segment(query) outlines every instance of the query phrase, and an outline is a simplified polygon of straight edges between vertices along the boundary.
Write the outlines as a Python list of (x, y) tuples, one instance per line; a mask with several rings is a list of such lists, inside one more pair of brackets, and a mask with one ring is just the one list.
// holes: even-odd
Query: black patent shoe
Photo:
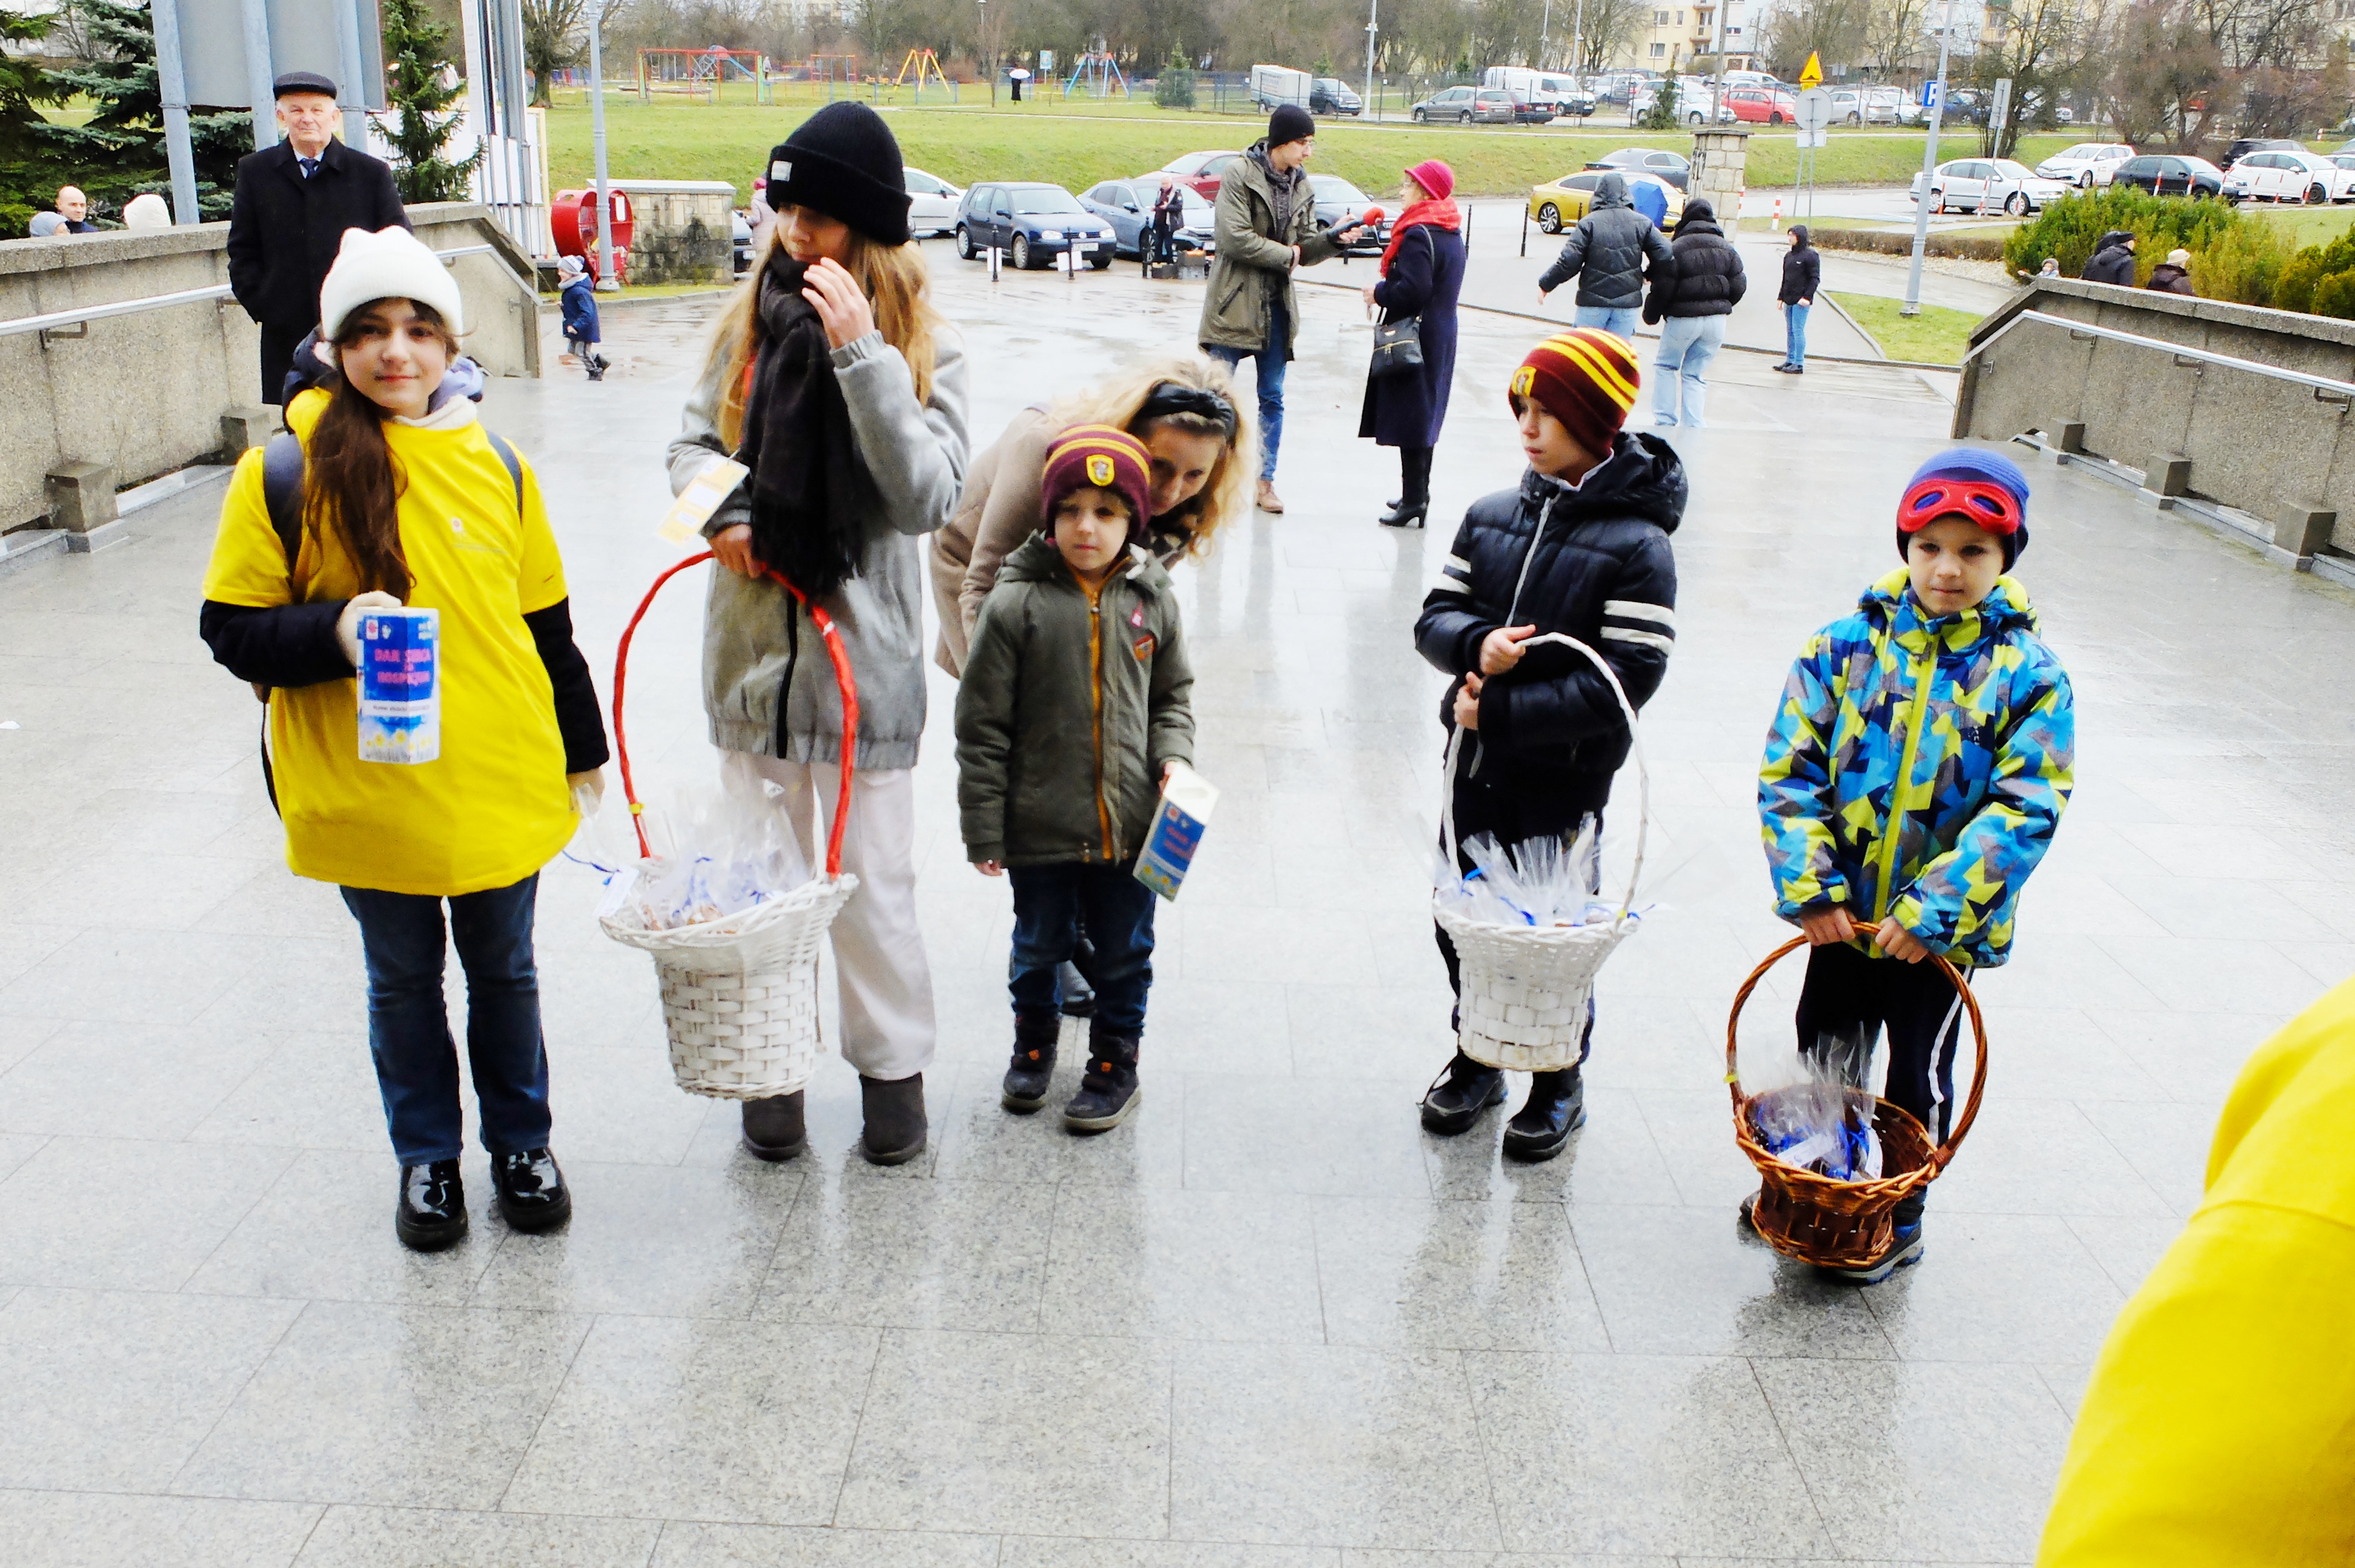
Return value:
[(1058, 984), (1060, 996), (1060, 1012), (1067, 1016), (1086, 1018), (1093, 1016), (1096, 1006), (1096, 994), (1076, 962), (1066, 959), (1058, 969)]
[(1409, 527), (1423, 528), (1427, 514), (1429, 502), (1423, 501), (1409, 505), (1402, 503), (1394, 503), (1391, 511), (1378, 519), (1380, 524), (1387, 527), (1405, 528)]
[(512, 1230), (528, 1233), (545, 1231), (564, 1224), (571, 1214), (571, 1198), (559, 1168), (549, 1149), (542, 1148), (493, 1157), (492, 1165), (497, 1205), (503, 1219)]
[(1534, 1074), (1527, 1100), (1509, 1120), (1502, 1139), (1503, 1152), (1511, 1159), (1532, 1163), (1551, 1160), (1562, 1150), (1572, 1134), (1585, 1122), (1582, 1079), (1578, 1068)]
[(468, 1234), (469, 1223), (459, 1161), (453, 1159), (403, 1166), (396, 1211), (396, 1230), (401, 1244), (417, 1252), (435, 1252), (453, 1245)]
[(1502, 1102), (1507, 1093), (1503, 1071), (1474, 1062), (1459, 1051), (1439, 1079), (1432, 1085), (1422, 1102), (1421, 1119), (1424, 1129), (1441, 1136), (1455, 1136), (1469, 1130), (1488, 1108)]
[(759, 1159), (773, 1162), (788, 1160), (801, 1154), (806, 1146), (804, 1092), (796, 1090), (791, 1094), (745, 1100), (741, 1108), (741, 1140), (747, 1151)]

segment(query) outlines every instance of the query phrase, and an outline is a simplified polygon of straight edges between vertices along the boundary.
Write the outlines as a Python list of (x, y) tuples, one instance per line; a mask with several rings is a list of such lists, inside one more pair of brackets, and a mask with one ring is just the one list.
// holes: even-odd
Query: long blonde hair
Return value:
[[(945, 322), (929, 300), (927, 266), (920, 248), (912, 242), (892, 247), (851, 230), (845, 264), (870, 302), (878, 326), (888, 344), (899, 350), (909, 366), (918, 404), (928, 404), (936, 362), (935, 332)], [(782, 222), (773, 222), (765, 247), (721, 320), (712, 352), (725, 355), (719, 423), (721, 438), (732, 450), (741, 441), (747, 386), (746, 370), (766, 338), (758, 310), (762, 277), (781, 246)]]
[(1218, 394), (1235, 410), (1231, 431), (1204, 416), (1180, 412), (1154, 418), (1152, 426), (1168, 425), (1190, 434), (1220, 436), (1220, 452), (1202, 490), (1178, 511), (1190, 514), (1188, 539), (1172, 559), (1196, 557), (1207, 552), (1213, 535), (1224, 525), (1248, 514), (1252, 505), (1252, 482), (1256, 474), (1253, 436), (1244, 418), (1227, 367), (1205, 356), (1177, 356), (1147, 362), (1053, 404), (1047, 418), (1050, 428), (1060, 429), (1078, 424), (1111, 425), (1143, 439), (1151, 432), (1135, 428), (1137, 417), (1155, 388), (1165, 382)]

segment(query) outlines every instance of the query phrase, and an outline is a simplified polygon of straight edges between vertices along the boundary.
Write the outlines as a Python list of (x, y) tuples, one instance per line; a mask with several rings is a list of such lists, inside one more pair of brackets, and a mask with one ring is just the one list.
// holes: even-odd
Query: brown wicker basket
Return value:
[(1909, 1112), (1860, 1088), (1848, 1091), (1859, 1110), (1868, 1106), (1883, 1153), (1883, 1177), (1869, 1181), (1842, 1181), (1785, 1164), (1766, 1150), (1756, 1139), (1752, 1107), (1776, 1091), (1754, 1097), (1744, 1093), (1738, 1077), (1737, 1031), (1743, 1006), (1770, 969), (1784, 957), (1808, 944), (1804, 935), (1784, 944), (1759, 964), (1738, 991), (1728, 1022), (1726, 1065), (1737, 1144), (1761, 1172), (1762, 1185), (1753, 1208), (1753, 1224), (1778, 1252), (1807, 1264), (1852, 1269), (1870, 1264), (1888, 1250), (1893, 1237), (1893, 1207), (1905, 1196), (1930, 1184), (1951, 1161), (1979, 1109), (1987, 1067), (1987, 1044), (1979, 1005), (1960, 973), (1941, 955), (1931, 958), (1957, 991), (1970, 1022), (1977, 1050), (1977, 1065), (1961, 1115), (1945, 1144), (1934, 1147), (1926, 1128)]

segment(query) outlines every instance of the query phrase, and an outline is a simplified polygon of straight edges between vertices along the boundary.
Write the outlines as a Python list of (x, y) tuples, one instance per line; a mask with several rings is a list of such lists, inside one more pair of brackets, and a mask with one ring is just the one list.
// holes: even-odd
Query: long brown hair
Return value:
[[(928, 404), (936, 362), (935, 332), (945, 321), (929, 301), (927, 264), (916, 244), (887, 245), (851, 229), (845, 265), (870, 302), (877, 325), (888, 344), (900, 351), (909, 366), (918, 404)], [(720, 438), (732, 450), (741, 441), (747, 369), (765, 339), (759, 312), (760, 285), (770, 258), (781, 248), (782, 222), (772, 222), (767, 244), (739, 289), (739, 297), (722, 317), (714, 352), (726, 354), (719, 416)]]
[[(414, 582), (400, 545), (397, 504), (407, 482), (383, 432), (389, 412), (357, 389), (340, 372), (325, 379), (330, 401), (314, 426), (307, 444), (302, 522), (304, 531), (323, 538), (330, 525), (337, 530), (356, 567), (361, 590), (382, 590), (405, 600)], [(350, 312), (334, 342), (338, 350), (347, 350), (362, 340), (375, 301)], [(459, 349), (442, 317), (428, 304), (411, 301), (417, 318), (433, 326), (453, 359)]]

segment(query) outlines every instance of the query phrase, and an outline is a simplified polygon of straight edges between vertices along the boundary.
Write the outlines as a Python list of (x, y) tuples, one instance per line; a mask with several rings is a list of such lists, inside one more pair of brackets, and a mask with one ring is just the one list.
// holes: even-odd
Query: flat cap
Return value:
[(273, 95), (280, 98), (293, 94), (321, 94), (332, 99), (339, 96), (336, 83), (319, 73), (305, 71), (291, 71), (276, 78), (273, 84)]

